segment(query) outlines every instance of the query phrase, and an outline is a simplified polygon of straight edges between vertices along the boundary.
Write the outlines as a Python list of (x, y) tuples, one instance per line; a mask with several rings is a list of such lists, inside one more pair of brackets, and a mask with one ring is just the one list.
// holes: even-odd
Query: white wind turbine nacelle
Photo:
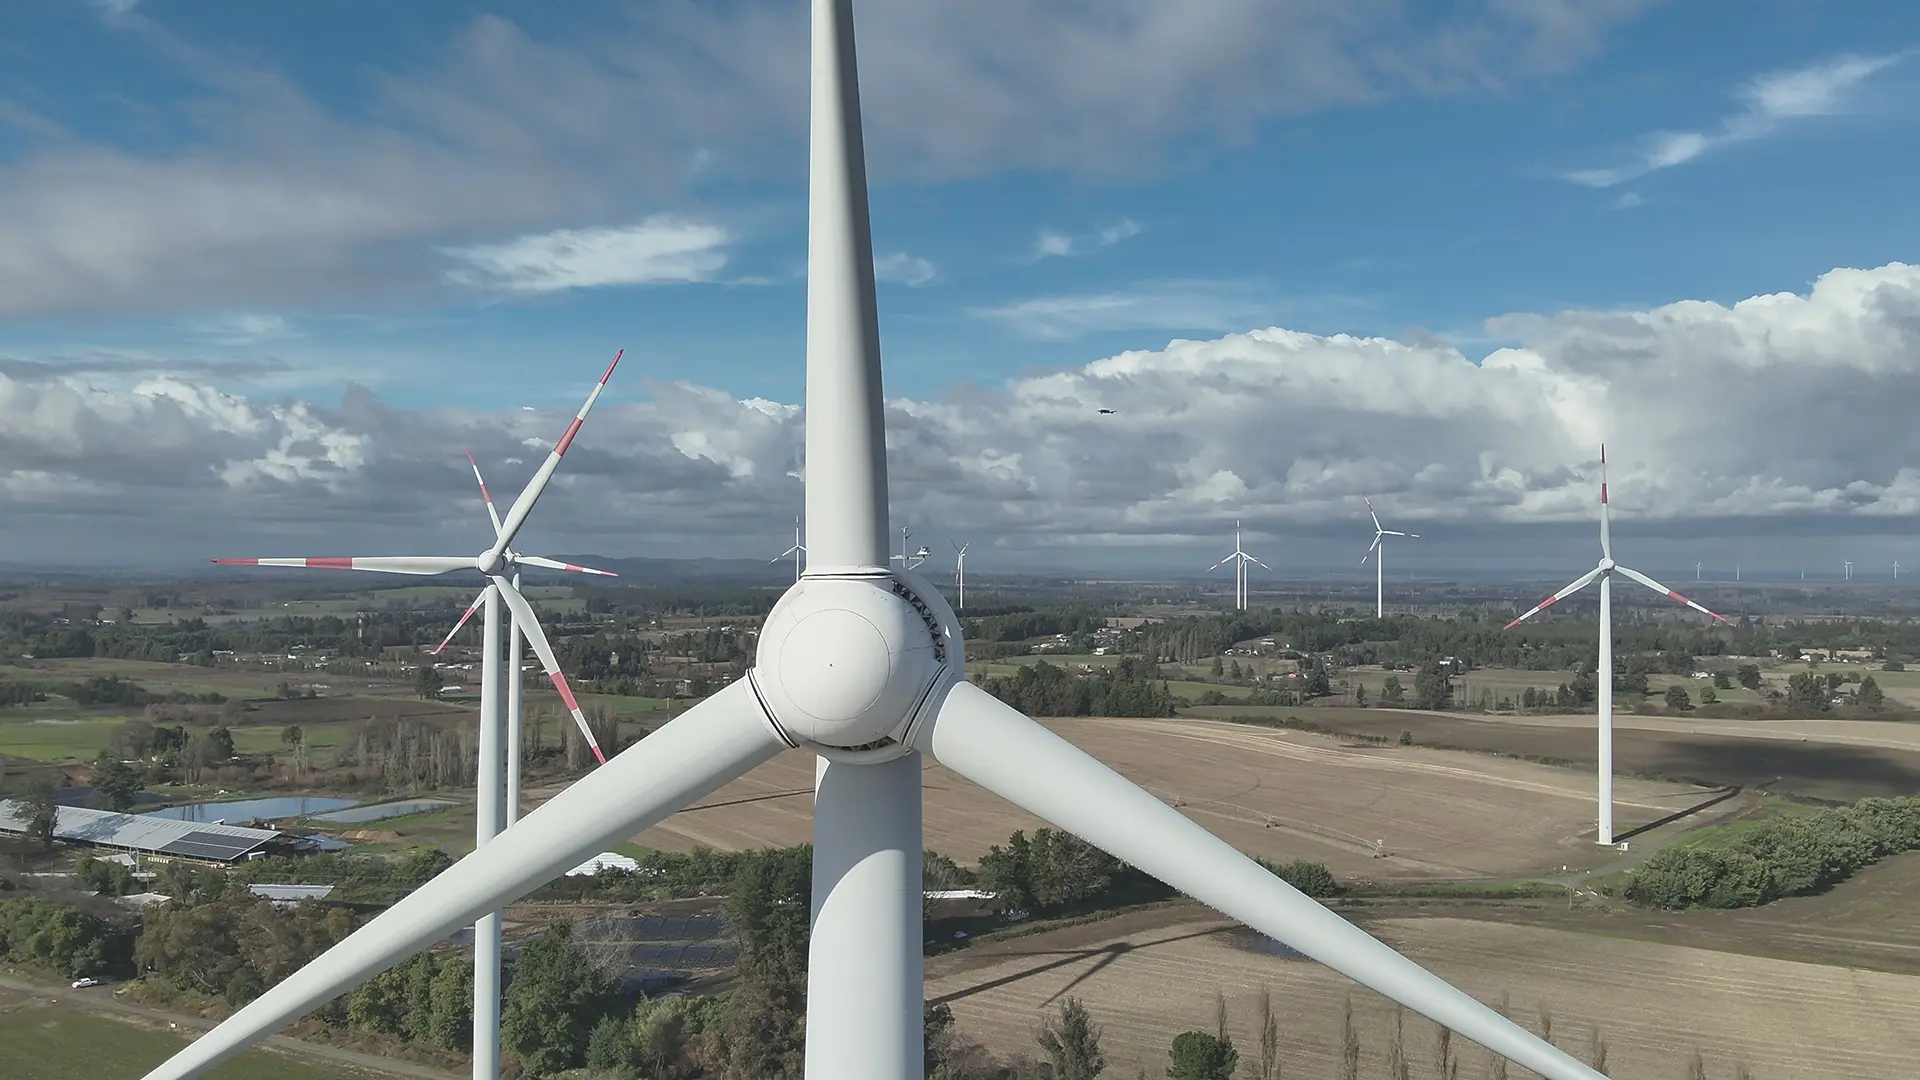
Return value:
[(910, 749), (905, 734), (936, 689), (963, 678), (959, 623), (941, 596), (916, 575), (896, 571), (868, 576), (806, 577), (775, 604), (762, 629), (751, 679), (773, 721), (787, 741), (835, 761), (872, 763), (904, 756)]
[(919, 1080), (923, 1074), (922, 757), (926, 758), (1195, 898), (1550, 1080), (1606, 1080), (1598, 1073), (1369, 936), (1061, 737), (962, 678), (959, 624), (933, 589), (905, 568), (891, 570), (881, 365), (850, 0), (813, 0), (807, 299), (806, 519), (815, 562), (772, 613), (753, 670), (633, 745), (398, 902), (148, 1073), (147, 1080), (182, 1080), (206, 1070), (476, 918), (538, 888), (620, 838), (631, 837), (799, 743), (820, 754), (814, 802), (813, 891), (805, 1025), (807, 1080)]

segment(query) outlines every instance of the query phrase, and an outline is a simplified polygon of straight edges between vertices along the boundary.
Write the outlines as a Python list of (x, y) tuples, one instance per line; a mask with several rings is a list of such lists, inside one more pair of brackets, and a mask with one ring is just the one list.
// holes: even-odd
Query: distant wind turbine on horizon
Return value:
[(961, 544), (950, 540), (956, 551), (956, 562), (954, 579), (957, 591), (957, 599), (956, 610), (965, 610), (965, 599), (964, 562), (970, 544)]
[(1387, 536), (1410, 538), (1419, 538), (1419, 534), (1415, 534), (1384, 529), (1371, 505), (1370, 498), (1366, 498), (1365, 502), (1375, 530), (1374, 538), (1360, 562), (1363, 567), (1368, 559), (1378, 551), (1378, 557), (1374, 559), (1376, 567), (1376, 618), (1384, 618), (1383, 596), (1384, 592), (1384, 547), (1383, 538)]
[(802, 571), (802, 562), (806, 549), (802, 543), (801, 518), (795, 517), (795, 535), (794, 543), (790, 548), (769, 560), (768, 564), (771, 565), (789, 556), (793, 557), (795, 578), (796, 583), (800, 580)]
[(1208, 573), (1229, 562), (1235, 562), (1236, 610), (1246, 610), (1248, 601), (1248, 587), (1246, 565), (1249, 561), (1271, 571), (1270, 567), (1243, 550), (1241, 521), (1236, 520), (1234, 551), (1208, 568)]
[(1601, 559), (1596, 567), (1503, 627), (1508, 630), (1597, 580), (1600, 584), (1598, 653), (1596, 668), (1598, 747), (1598, 800), (1597, 843), (1607, 845), (1614, 843), (1612, 712), (1613, 674), (1611, 627), (1611, 578), (1616, 572), (1724, 623), (1729, 620), (1640, 573), (1615, 562), (1611, 554), (1609, 500), (1605, 464), (1605, 451), (1602, 445), (1600, 461), (1600, 531)]

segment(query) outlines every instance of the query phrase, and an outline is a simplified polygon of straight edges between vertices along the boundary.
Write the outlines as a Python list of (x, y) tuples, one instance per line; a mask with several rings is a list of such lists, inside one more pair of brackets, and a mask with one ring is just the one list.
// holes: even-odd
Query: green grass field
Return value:
[[(0, 1074), (11, 1080), (136, 1080), (189, 1042), (178, 1034), (81, 1010), (68, 1003), (48, 1004), (15, 1002), (0, 1008)], [(320, 1065), (270, 1051), (254, 1051), (203, 1074), (210, 1080), (371, 1080), (388, 1074), (341, 1066)]]

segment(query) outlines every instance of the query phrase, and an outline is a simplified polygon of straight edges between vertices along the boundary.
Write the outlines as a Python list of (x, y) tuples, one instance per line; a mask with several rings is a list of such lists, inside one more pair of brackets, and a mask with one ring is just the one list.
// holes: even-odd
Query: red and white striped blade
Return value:
[(1696, 602), (1691, 600), (1647, 576), (1628, 568), (1616, 564), (1615, 570), (1620, 573), (1650, 588), (1724, 623), (1731, 621)]
[(1374, 510), (1371, 505), (1370, 497), (1365, 497), (1366, 505), (1370, 516), (1375, 526), (1377, 533), (1383, 530)]
[(1382, 533), (1377, 531), (1375, 538), (1363, 554), (1360, 564), (1363, 567), (1375, 550), (1380, 546)]
[(618, 352), (589, 395), (564, 434), (509, 510), (502, 525), (491, 553), (497, 557), (505, 552), (550, 480), (624, 353), (623, 349)]
[(496, 533), (496, 538), (501, 532), (501, 520), (486, 484), (472, 453), (469, 449), (466, 453), (477, 481), (488, 513)]
[(1536, 606), (1507, 624), (1503, 629), (1509, 629), (1561, 600), (1591, 583), (1602, 571), (1597, 567), (1560, 590)]
[(1610, 540), (1610, 508), (1607, 478), (1605, 449), (1603, 443), (1600, 452), (1600, 466), (1601, 482), (1600, 495), (1601, 509), (1600, 536), (1603, 557), (1611, 559)]
[(519, 564), (569, 572), (575, 572), (599, 576), (618, 577), (617, 573), (535, 556), (515, 555), (515, 561)]
[(571, 689), (560, 669), (555, 655), (530, 605), (504, 576), (495, 576), (493, 580), (542, 664), (545, 671), (581, 731), (598, 762), (604, 765), (608, 759), (597, 742)]
[(1252, 556), (1243, 553), (1242, 557), (1253, 563), (1271, 571), (1271, 567)]
[(216, 558), (210, 561), (216, 564), (274, 567), (336, 569), (428, 576), (475, 568), (475, 559), (471, 556), (450, 556), (446, 557), (323, 557), (301, 558)]
[(482, 590), (475, 600), (464, 613), (446, 637), (430, 652), (434, 655), (439, 655), (449, 642), (482, 606), (488, 594), (494, 588), (491, 584)]

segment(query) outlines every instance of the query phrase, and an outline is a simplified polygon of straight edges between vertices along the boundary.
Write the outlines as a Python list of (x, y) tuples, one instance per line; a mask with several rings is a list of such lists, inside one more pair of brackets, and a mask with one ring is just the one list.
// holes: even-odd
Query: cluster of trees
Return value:
[(1671, 909), (1694, 907), (1732, 908), (1757, 906), (1782, 897), (1815, 893), (1831, 887), (1860, 869), (1890, 855), (1920, 849), (1920, 795), (1889, 799), (1869, 798), (1850, 806), (1766, 821), (1719, 844), (1712, 840), (1662, 849), (1638, 869), (1626, 890), (1627, 899), (1649, 906)]
[(124, 928), (72, 907), (35, 899), (0, 899), (0, 959), (52, 968), (69, 977), (102, 975), (128, 968), (132, 939)]
[(1810, 714), (1829, 710), (1835, 698), (1846, 699), (1845, 687), (1850, 683), (1857, 683), (1857, 689), (1850, 695), (1853, 703), (1871, 710), (1882, 709), (1885, 704), (1885, 695), (1871, 675), (1863, 676), (1853, 673), (1804, 671), (1789, 676), (1785, 697), (1788, 708), (1794, 712)]
[[(329, 884), (336, 887), (334, 899), (361, 904), (391, 904), (429, 881), (454, 863), (452, 858), (436, 847), (418, 847), (396, 858), (351, 851), (323, 852), (297, 857), (272, 857), (246, 861), (224, 872), (225, 879), (246, 884)], [(185, 882), (167, 882), (170, 888), (198, 888), (202, 881), (212, 882), (220, 879), (190, 874)]]
[(988, 678), (982, 687), (1017, 709), (1034, 716), (1084, 716), (1089, 715), (1147, 717), (1172, 716), (1177, 702), (1154, 665), (1138, 658), (1124, 657), (1116, 664), (1079, 677), (1044, 661), (1022, 666), (1016, 675)]
[(1005, 845), (995, 845), (979, 860), (978, 887), (995, 893), (1000, 911), (1023, 911), (1050, 915), (1125, 902), (1124, 898), (1143, 900), (1164, 898), (1172, 893), (1163, 884), (1071, 834), (1043, 827), (1030, 838), (1022, 831), (1013, 832)]

